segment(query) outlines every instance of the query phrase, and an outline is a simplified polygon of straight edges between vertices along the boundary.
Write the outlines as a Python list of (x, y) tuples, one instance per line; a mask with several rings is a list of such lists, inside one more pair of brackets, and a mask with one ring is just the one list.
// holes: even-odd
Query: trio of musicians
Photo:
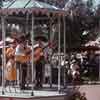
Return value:
[[(43, 72), (44, 60), (44, 56), (42, 48), (43, 46), (41, 39), (38, 39), (35, 45), (34, 46), (34, 55), (32, 55), (32, 48), (31, 44), (29, 47), (29, 42), (23, 34), (22, 36), (13, 39), (13, 43), (12, 41), (9, 45), (10, 46), (6, 48), (6, 64), (4, 73), (5, 79), (6, 80), (5, 84), (6, 86), (8, 81), (8, 83), (11, 82), (15, 82), (15, 84), (18, 80), (19, 82), (20, 89), (24, 89), (26, 88), (25, 85), (27, 82), (27, 73), (28, 67), (32, 67), (30, 66), (31, 64), (32, 56), (34, 56), (34, 62), (33, 60), (34, 64), (36, 73), (35, 76), (35, 87), (40, 88), (42, 88), (43, 80)], [(31, 74), (30, 72), (29, 74)]]

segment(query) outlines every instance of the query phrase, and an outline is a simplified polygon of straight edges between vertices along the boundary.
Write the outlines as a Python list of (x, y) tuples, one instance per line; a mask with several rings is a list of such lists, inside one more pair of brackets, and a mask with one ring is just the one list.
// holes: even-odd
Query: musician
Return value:
[(15, 40), (14, 41), (10, 43), (8, 48), (6, 50), (6, 54), (7, 60), (8, 60), (13, 57), (15, 56), (15, 49), (17, 44)]
[[(6, 65), (5, 76), (6, 82), (9, 82), (8, 84), (10, 84), (11, 81), (13, 84), (13, 86), (16, 81), (16, 73), (17, 75), (16, 70), (15, 63), (13, 55), (8, 61)], [(4, 84), (6, 85), (8, 83)]]
[(25, 84), (26, 84), (27, 70), (27, 63), (26, 59), (27, 57), (26, 53), (27, 45), (25, 44), (27, 44), (26, 40), (24, 36), (21, 36), (18, 41), (18, 44), (16, 48), (15, 54), (16, 58), (15, 56), (16, 60), (16, 64), (17, 68), (19, 71), (19, 81), (20, 89), (26, 89)]
[[(42, 88), (43, 84), (43, 75), (44, 63), (45, 59), (44, 61), (44, 55), (42, 49), (43, 48), (43, 44), (40, 38), (39, 40), (38, 38), (37, 42), (39, 45), (39, 46), (35, 48), (34, 53), (35, 53), (38, 52), (38, 53), (37, 53), (39, 56), (40, 57), (36, 57), (40, 59), (36, 60), (35, 64), (36, 72), (36, 79), (35, 88)], [(35, 54), (34, 54), (34, 58), (35, 58)], [(39, 52), (38, 51), (41, 51)], [(40, 50), (40, 49), (41, 49), (41, 50)]]
[(5, 81), (5, 86), (9, 84), (11, 83), (9, 82), (13, 82), (13, 85), (15, 83), (16, 79), (16, 72), (15, 61), (14, 57), (15, 59), (15, 53), (16, 43), (17, 42), (13, 41), (6, 50), (7, 63), (5, 69), (5, 77), (6, 83)]

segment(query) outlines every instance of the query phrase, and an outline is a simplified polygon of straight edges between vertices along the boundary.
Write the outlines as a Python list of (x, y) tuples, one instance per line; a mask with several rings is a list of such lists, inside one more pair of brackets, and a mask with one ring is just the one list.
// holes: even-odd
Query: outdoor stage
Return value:
[(4, 89), (4, 94), (2, 94), (2, 89), (0, 86), (0, 100), (67, 100), (67, 96), (66, 93), (60, 92), (62, 93), (60, 93), (54, 89), (46, 88), (48, 87), (39, 90), (35, 90), (33, 91), (34, 95), (35, 96), (31, 96), (32, 90), (21, 90), (18, 88), (16, 88), (8, 87)]

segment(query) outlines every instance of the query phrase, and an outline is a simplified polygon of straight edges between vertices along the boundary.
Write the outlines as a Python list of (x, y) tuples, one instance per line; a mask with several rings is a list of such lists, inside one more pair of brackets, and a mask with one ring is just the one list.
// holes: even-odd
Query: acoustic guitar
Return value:
[[(21, 55), (19, 55), (15, 57), (17, 62), (24, 63), (26, 63), (32, 60), (32, 54), (30, 53), (32, 53), (31, 49), (26, 49), (25, 52), (25, 54), (20, 56)], [(34, 50), (34, 61), (33, 62), (35, 63), (39, 61), (44, 55), (44, 49), (48, 47), (49, 45), (51, 48), (52, 43), (48, 43), (47, 45), (42, 48), (40, 47), (36, 47)]]
[(51, 43), (48, 43), (47, 45), (42, 48), (41, 47), (37, 47), (34, 51), (34, 62), (38, 62), (44, 55), (44, 49), (48, 47), (52, 48), (55, 44), (55, 42), (53, 43), (49, 42)]

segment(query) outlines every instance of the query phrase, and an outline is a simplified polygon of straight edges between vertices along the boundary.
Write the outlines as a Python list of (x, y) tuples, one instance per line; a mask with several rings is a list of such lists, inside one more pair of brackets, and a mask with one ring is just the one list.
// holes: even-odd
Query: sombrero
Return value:
[(39, 40), (46, 42), (48, 41), (47, 36), (43, 35), (38, 35), (34, 37), (34, 40), (38, 41)]

